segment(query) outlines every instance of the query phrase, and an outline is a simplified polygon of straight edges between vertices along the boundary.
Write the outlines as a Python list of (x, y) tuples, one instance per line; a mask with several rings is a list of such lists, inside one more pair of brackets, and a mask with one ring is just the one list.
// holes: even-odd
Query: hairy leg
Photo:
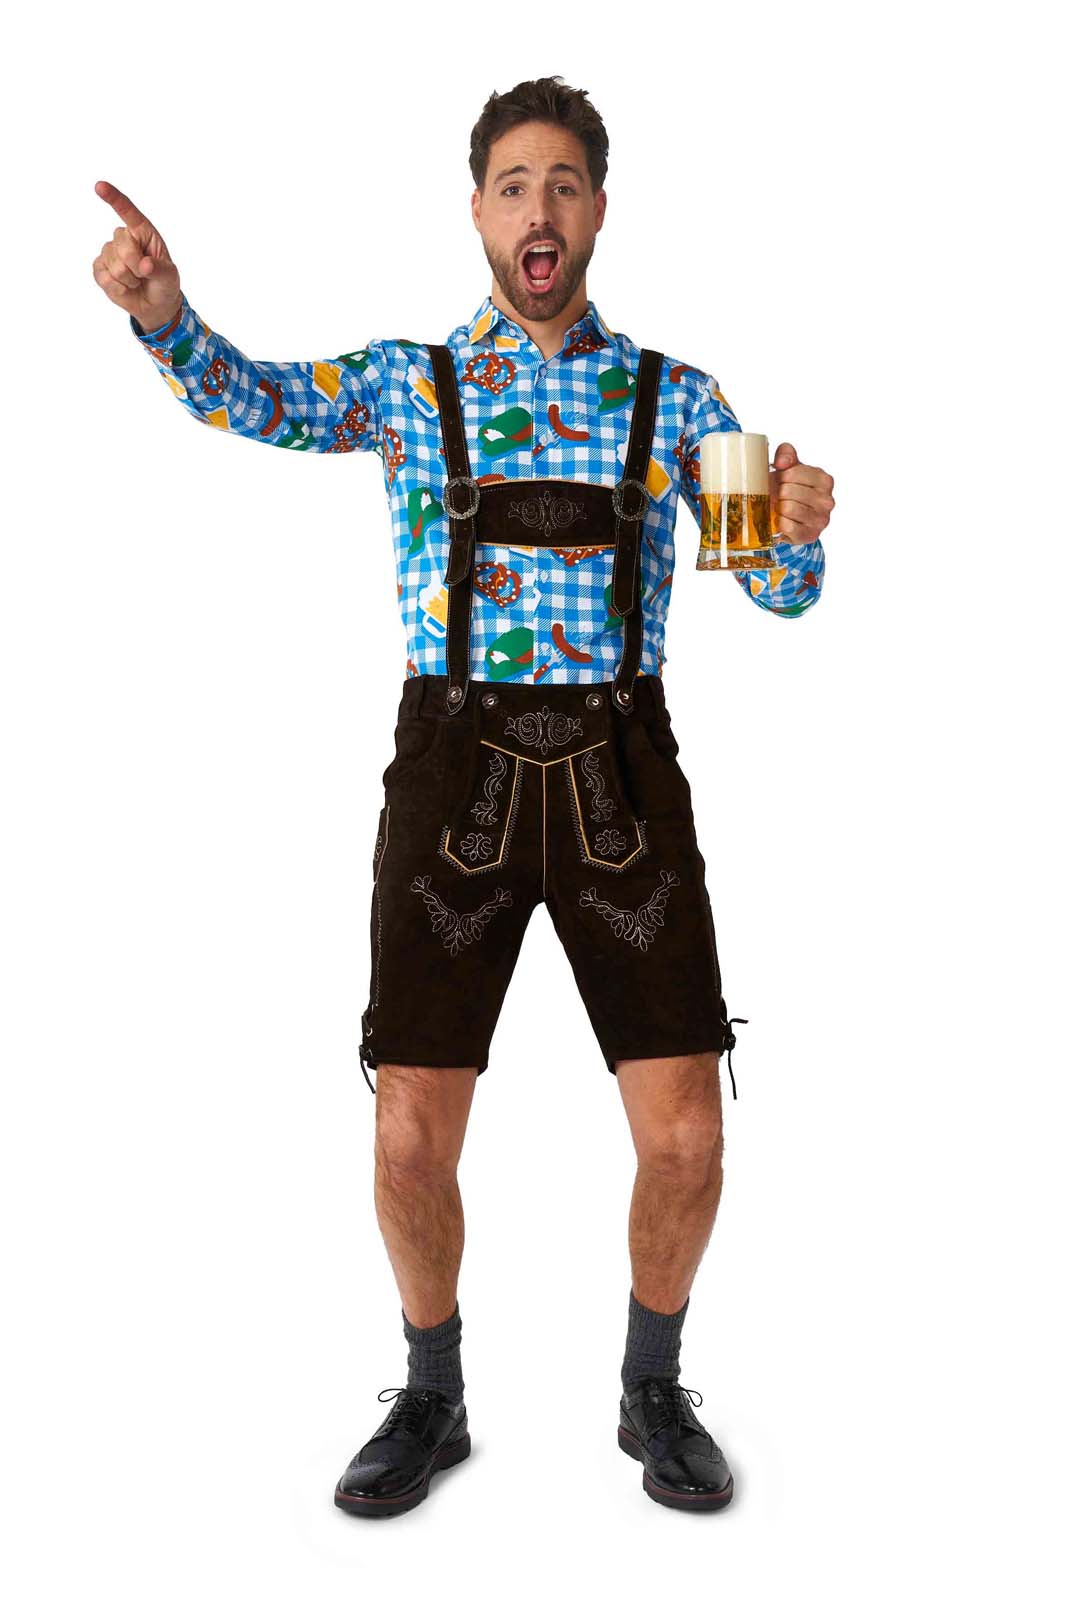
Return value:
[(377, 1218), (392, 1265), (406, 1319), (420, 1328), (444, 1322), (454, 1311), (464, 1240), (464, 1218), (456, 1175), (477, 1076), (476, 1067), (435, 1067), (379, 1064), (376, 1081), (375, 1198)]
[(617, 1079), (631, 1129), (638, 1162), (630, 1209), (629, 1238), (633, 1294), (641, 1304), (661, 1313), (677, 1312), (686, 1300), (711, 1233), (722, 1188), (722, 1119), (718, 1052), (655, 1059), (626, 1059), (616, 1062)]

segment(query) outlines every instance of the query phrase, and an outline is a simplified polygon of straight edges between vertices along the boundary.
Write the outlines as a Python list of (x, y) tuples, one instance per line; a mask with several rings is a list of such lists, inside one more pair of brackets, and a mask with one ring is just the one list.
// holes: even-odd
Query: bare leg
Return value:
[(633, 1295), (645, 1307), (670, 1315), (685, 1303), (714, 1224), (722, 1186), (722, 1120), (718, 1053), (706, 1052), (695, 1055), (656, 1059), (622, 1060), (616, 1063), (617, 1079), (631, 1128), (638, 1164), (630, 1208), (629, 1237)]
[(376, 1079), (375, 1194), (377, 1218), (392, 1265), (406, 1319), (420, 1328), (443, 1323), (454, 1311), (464, 1240), (464, 1219), (456, 1174), (476, 1081), (476, 1067), (442, 1068), (379, 1064)]

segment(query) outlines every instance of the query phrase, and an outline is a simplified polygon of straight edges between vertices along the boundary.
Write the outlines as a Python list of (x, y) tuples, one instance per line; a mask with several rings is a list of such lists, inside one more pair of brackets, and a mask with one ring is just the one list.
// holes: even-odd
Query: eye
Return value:
[(503, 193), (504, 195), (508, 194), (511, 189), (518, 189), (521, 187), (515, 184), (504, 187)]

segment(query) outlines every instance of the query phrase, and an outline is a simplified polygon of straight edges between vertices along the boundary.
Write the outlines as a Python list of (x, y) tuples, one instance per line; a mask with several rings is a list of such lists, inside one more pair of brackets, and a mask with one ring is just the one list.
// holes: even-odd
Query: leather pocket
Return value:
[(642, 714), (639, 720), (649, 745), (660, 759), (675, 762), (679, 751), (679, 744), (672, 730), (670, 718), (666, 710), (654, 713)]
[(398, 720), (395, 730), (395, 755), (381, 777), (384, 788), (401, 783), (411, 777), (434, 753), (448, 718), (429, 714), (411, 714)]
[(373, 883), (377, 883), (388, 840), (389, 826), (390, 806), (388, 802), (383, 805), (379, 813), (376, 841), (374, 846), (372, 862)]

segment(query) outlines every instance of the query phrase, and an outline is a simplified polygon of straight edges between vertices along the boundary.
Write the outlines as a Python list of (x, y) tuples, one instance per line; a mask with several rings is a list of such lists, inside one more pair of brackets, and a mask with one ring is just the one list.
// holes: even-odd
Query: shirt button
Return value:
[(537, 379), (542, 379), (545, 377), (546, 371), (545, 367), (542, 364), (537, 371)]
[(546, 581), (549, 577), (549, 570), (543, 569), (538, 572), (539, 574), (539, 578)]

